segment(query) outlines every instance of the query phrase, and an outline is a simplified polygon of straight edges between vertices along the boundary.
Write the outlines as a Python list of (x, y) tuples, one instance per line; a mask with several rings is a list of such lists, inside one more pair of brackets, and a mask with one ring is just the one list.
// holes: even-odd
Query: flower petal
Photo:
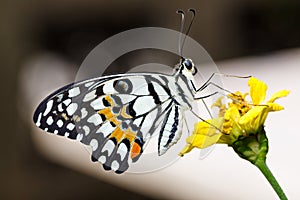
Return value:
[(236, 104), (232, 104), (227, 110), (224, 116), (224, 121), (222, 127), (222, 132), (226, 134), (230, 134), (232, 131), (233, 127), (239, 119), (240, 118), (240, 114), (238, 108), (234, 105)]
[(267, 101), (271, 103), (272, 103), (279, 98), (284, 97), (285, 97), (291, 92), (287, 90), (282, 90), (280, 91), (279, 91), (272, 95), (271, 98)]
[(270, 112), (279, 111), (284, 109), (284, 107), (278, 104), (274, 103), (267, 103), (269, 113)]
[(248, 82), (248, 84), (250, 88), (250, 95), (252, 99), (252, 103), (256, 105), (260, 104), (265, 98), (267, 89), (267, 85), (263, 82), (253, 77), (251, 77)]
[(215, 135), (220, 131), (216, 129), (216, 127), (219, 128), (221, 127), (223, 122), (223, 118), (221, 117), (217, 118), (216, 118), (205, 121), (202, 121), (195, 124), (194, 128), (193, 135), (204, 135), (211, 136)]
[(269, 107), (267, 105), (263, 106), (256, 106), (254, 107), (239, 119), (239, 124), (243, 131), (244, 131), (249, 134), (252, 133), (256, 133), (256, 132), (259, 128), (261, 126), (264, 124), (266, 118), (269, 111)]
[(195, 147), (200, 148), (202, 149), (217, 143), (217, 142), (222, 135), (223, 134), (216, 134), (212, 136), (204, 135), (196, 134), (198, 135), (192, 135), (187, 138), (187, 143), (190, 144)]
[(181, 151), (178, 155), (182, 157), (183, 156), (187, 153), (188, 153), (195, 147), (191, 145), (193, 144), (187, 144)]
[(218, 134), (211, 136), (204, 135), (198, 134), (194, 134), (190, 136), (185, 140), (187, 141), (187, 145), (183, 148), (179, 154), (181, 156), (189, 152), (194, 148), (198, 148), (202, 149), (210, 146), (217, 143), (217, 142), (222, 135), (223, 134)]
[(209, 120), (205, 122), (202, 121), (195, 124), (195, 128), (194, 129), (193, 134), (186, 139), (187, 144), (184, 148), (179, 154), (181, 156), (189, 152), (194, 148), (200, 148), (202, 149), (210, 146), (217, 143), (217, 142), (222, 135), (215, 127), (219, 127), (222, 125), (223, 119), (224, 118), (217, 118)]

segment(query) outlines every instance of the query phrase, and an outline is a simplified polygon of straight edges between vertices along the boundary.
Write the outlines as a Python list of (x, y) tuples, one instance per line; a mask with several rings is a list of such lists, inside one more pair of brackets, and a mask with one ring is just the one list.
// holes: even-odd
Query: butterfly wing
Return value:
[(163, 119), (163, 116), (172, 108), (173, 102), (169, 88), (167, 87), (168, 79), (166, 76), (155, 74), (128, 74), (124, 75), (118, 75), (88, 80), (68, 85), (55, 92), (45, 99), (37, 108), (34, 115), (34, 121), (38, 127), (46, 131), (80, 141), (83, 143), (92, 147), (92, 160), (101, 162), (106, 170), (112, 169), (118, 173), (124, 172), (129, 166), (129, 162), (135, 162), (140, 156), (143, 151), (144, 144), (157, 128)]
[(169, 108), (163, 120), (158, 140), (158, 151), (159, 155), (161, 155), (165, 154), (168, 149), (173, 145), (177, 143), (177, 142), (180, 138), (182, 134), (183, 118), (183, 113), (182, 109), (179, 105), (175, 104), (174, 103), (170, 109)]

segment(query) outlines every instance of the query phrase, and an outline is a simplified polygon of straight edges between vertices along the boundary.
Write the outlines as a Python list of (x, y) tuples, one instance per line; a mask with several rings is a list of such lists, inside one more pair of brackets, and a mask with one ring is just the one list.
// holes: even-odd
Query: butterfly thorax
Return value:
[[(184, 101), (182, 102), (184, 105), (185, 101), (186, 103), (185, 99), (189, 100), (187, 102), (191, 102), (194, 98), (195, 93), (196, 95), (195, 82), (194, 76), (196, 75), (197, 71), (197, 69), (191, 59), (186, 58), (182, 58), (180, 62), (176, 67), (175, 69), (176, 71), (173, 76), (175, 77), (175, 82), (181, 87), (178, 87), (177, 91), (180, 97), (184, 97), (182, 96), (186, 97), (182, 99)], [(190, 107), (189, 103), (187, 106)]]

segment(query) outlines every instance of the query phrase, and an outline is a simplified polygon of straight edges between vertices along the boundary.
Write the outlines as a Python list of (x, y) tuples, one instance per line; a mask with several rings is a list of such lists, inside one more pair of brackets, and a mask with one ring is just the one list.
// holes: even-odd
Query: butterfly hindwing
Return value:
[[(165, 92), (159, 91), (155, 92), (153, 85), (158, 84), (152, 82), (148, 78), (149, 76), (137, 76), (128, 78), (112, 80), (105, 82), (104, 85), (100, 84), (87, 94), (89, 103), (96, 112), (83, 124), (93, 123), (91, 125), (96, 134), (91, 134), (91, 137), (97, 137), (92, 139), (94, 142), (98, 141), (97, 148), (93, 149), (93, 160), (102, 162), (105, 169), (112, 169), (117, 172), (124, 172), (128, 167), (130, 162), (136, 162), (143, 151), (143, 145), (156, 129), (154, 122), (159, 122), (163, 113), (171, 102), (171, 97)], [(88, 144), (89, 137), (86, 137), (84, 143)], [(98, 119), (100, 114), (101, 120)], [(160, 87), (156, 85), (156, 88)]]

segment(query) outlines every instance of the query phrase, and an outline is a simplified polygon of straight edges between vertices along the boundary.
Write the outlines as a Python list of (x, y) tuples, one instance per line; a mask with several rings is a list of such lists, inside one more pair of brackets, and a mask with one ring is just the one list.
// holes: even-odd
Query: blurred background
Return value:
[[(216, 62), (247, 56), (263, 56), (273, 52), (300, 47), (300, 1), (265, 0), (237, 1), (233, 0), (223, 1), (214, 0), (208, 1), (190, 0), (186, 1), (174, 0), (159, 1), (155, 0), (150, 1), (130, 0), (123, 1), (117, 0), (106, 1), (92, 0), (45, 0), (41, 1), (33, 0), (1, 0), (0, 5), (0, 30), (1, 100), (2, 109), (1, 122), (1, 162), (0, 166), (1, 174), (0, 199), (115, 199), (119, 198), (128, 199), (150, 199), (159, 198), (114, 184), (77, 171), (56, 163), (44, 156), (39, 150), (33, 139), (31, 121), (33, 104), (29, 97), (35, 98), (34, 104), (41, 100), (52, 88), (47, 91), (39, 91), (45, 83), (41, 82), (36, 85), (35, 78), (42, 80), (46, 78), (54, 83), (57, 88), (74, 79), (76, 71), (85, 57), (94, 47), (107, 38), (122, 31), (134, 28), (151, 26), (179, 30), (180, 24), (178, 15), (174, 12), (179, 8), (185, 10), (192, 7), (197, 10), (196, 18), (189, 35), (201, 44)], [(116, 71), (121, 71), (131, 65), (131, 59), (123, 59)], [(42, 74), (35, 73), (30, 66), (39, 69), (39, 63), (48, 69)], [(176, 58), (170, 56), (166, 62), (173, 64), (177, 62)], [(155, 54), (149, 57), (155, 61), (159, 55)], [(54, 69), (58, 73), (51, 75)], [(59, 74), (63, 70), (64, 75)], [(29, 72), (35, 75), (29, 76)]]

